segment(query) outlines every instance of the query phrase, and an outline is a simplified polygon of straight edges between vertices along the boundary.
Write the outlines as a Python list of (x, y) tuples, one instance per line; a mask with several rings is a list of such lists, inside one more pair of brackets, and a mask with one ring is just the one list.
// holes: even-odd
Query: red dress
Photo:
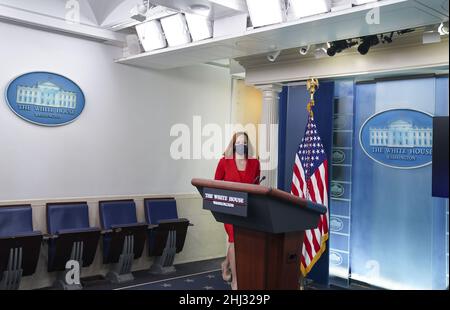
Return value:
[[(228, 159), (222, 158), (219, 162), (216, 171), (215, 176), (215, 180), (220, 180), (234, 182), (244, 183), (248, 183), (252, 184), (255, 183), (255, 180), (260, 177), (260, 164), (259, 160), (255, 159), (248, 159), (247, 162), (245, 171), (239, 171), (237, 167), (234, 159)], [(233, 226), (230, 224), (224, 224), (226, 231), (228, 235), (228, 241), (233, 244), (234, 241), (234, 235)]]

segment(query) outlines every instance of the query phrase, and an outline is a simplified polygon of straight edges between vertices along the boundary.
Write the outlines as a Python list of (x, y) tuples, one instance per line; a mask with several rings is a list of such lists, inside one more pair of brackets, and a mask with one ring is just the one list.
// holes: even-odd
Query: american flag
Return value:
[[(328, 208), (328, 164), (326, 154), (316, 125), (313, 116), (309, 116), (305, 132), (296, 154), (292, 180), (291, 193), (296, 196), (324, 205)], [(301, 267), (302, 274), (306, 276), (325, 250), (328, 237), (328, 212), (321, 216), (317, 228), (306, 231), (302, 250)]]

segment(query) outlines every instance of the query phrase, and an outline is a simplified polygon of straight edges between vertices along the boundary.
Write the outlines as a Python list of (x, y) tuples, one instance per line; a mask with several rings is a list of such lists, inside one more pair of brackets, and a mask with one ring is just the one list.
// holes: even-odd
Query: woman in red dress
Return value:
[[(252, 151), (251, 148), (247, 133), (241, 132), (234, 134), (232, 140), (228, 146), (224, 154), (224, 157), (220, 160), (215, 173), (215, 180), (255, 184), (259, 183), (260, 171), (260, 164), (258, 159), (249, 158), (249, 150)], [(237, 290), (237, 282), (234, 245), (234, 235), (233, 226), (230, 224), (224, 224), (228, 239), (229, 244), (226, 258), (222, 265), (222, 275), (225, 281), (232, 280), (231, 285), (233, 290)], [(231, 268), (231, 275), (229, 271)]]

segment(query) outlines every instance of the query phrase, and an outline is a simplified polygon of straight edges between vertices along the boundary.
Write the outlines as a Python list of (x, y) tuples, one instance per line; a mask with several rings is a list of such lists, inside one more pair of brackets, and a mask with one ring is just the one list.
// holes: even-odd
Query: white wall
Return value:
[[(29, 203), (33, 206), (34, 228), (46, 233), (45, 212), (45, 203), (50, 201), (87, 200), (90, 208), (91, 226), (98, 226), (98, 200), (128, 198), (136, 198), (138, 219), (144, 221), (142, 198), (161, 194), (177, 197), (179, 216), (188, 218), (195, 226), (189, 228), (184, 251), (175, 258), (177, 263), (201, 260), (225, 255), (226, 237), (222, 224), (215, 221), (210, 212), (202, 210), (201, 200), (190, 182), (193, 177), (213, 178), (217, 161), (195, 160), (176, 161), (171, 159), (169, 151), (171, 142), (176, 138), (170, 137), (170, 127), (176, 123), (185, 123), (192, 128), (192, 115), (201, 115), (204, 123), (215, 123), (222, 125), (229, 121), (231, 98), (231, 80), (226, 70), (209, 66), (199, 66), (161, 72), (145, 70), (113, 63), (113, 58), (119, 56), (120, 49), (94, 42), (31, 29), (0, 22), (0, 38), (3, 43), (0, 48), (0, 89), (4, 90), (10, 81), (17, 76), (30, 71), (50, 71), (64, 75), (76, 82), (84, 92), (86, 99), (86, 108), (75, 122), (62, 127), (50, 128), (33, 125), (17, 117), (9, 108), (3, 95), (0, 100), (0, 205)], [(36, 274), (24, 279), (21, 288), (28, 289), (51, 285), (57, 274), (47, 272), (47, 247), (43, 246)], [(82, 276), (105, 274), (109, 267), (102, 264), (101, 242), (94, 261), (90, 267), (83, 270)], [(134, 270), (149, 268), (151, 260), (145, 251), (143, 257), (137, 261)]]
[(0, 89), (4, 89), (10, 80), (21, 74), (32, 71), (50, 71), (64, 75), (76, 82), (84, 92), (86, 99), (86, 108), (75, 122), (62, 127), (50, 128), (33, 125), (17, 117), (8, 107), (4, 98), (0, 99), (0, 201), (8, 200), (163, 193), (191, 193), (196, 191), (190, 183), (191, 177), (213, 177), (216, 161), (175, 161), (170, 158), (170, 145), (174, 139), (170, 134), (170, 127), (176, 123), (185, 123), (192, 127), (192, 115), (201, 115), (204, 123), (214, 122), (222, 125), (228, 122), (231, 98), (231, 82), (227, 70), (207, 66), (199, 66), (160, 72), (113, 64), (113, 58), (118, 56), (119, 48), (8, 24), (0, 23), (0, 38), (4, 43), (0, 49)]

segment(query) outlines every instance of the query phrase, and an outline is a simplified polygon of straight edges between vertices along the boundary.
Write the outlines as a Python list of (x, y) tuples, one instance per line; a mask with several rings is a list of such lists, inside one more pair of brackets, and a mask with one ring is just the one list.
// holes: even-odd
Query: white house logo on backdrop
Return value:
[(341, 254), (335, 251), (331, 251), (330, 249), (330, 261), (333, 265), (338, 266), (342, 264), (343, 260), (343, 258)]
[(341, 150), (333, 150), (332, 155), (332, 162), (336, 164), (339, 164), (344, 162), (346, 158), (345, 154), (346, 153)]
[(387, 127), (381, 128), (370, 128), (370, 146), (397, 147), (404, 147), (408, 148), (419, 147), (428, 147), (432, 146), (432, 128), (416, 127), (411, 123), (403, 120), (399, 120), (392, 123)]
[(342, 197), (344, 195), (345, 191), (344, 187), (340, 184), (336, 182), (331, 182), (331, 196), (337, 198)]
[(337, 130), (342, 129), (343, 129), (347, 126), (347, 122), (344, 116), (340, 115), (341, 116), (337, 115), (339, 116), (334, 116), (333, 124), (333, 128)]
[(29, 122), (40, 125), (49, 126), (58, 126), (67, 124), (75, 120), (83, 111), (85, 104), (85, 99), (82, 91), (79, 86), (69, 79), (60, 75), (48, 72), (31, 72), (20, 76), (13, 80), (8, 86), (6, 92), (6, 97), (8, 105), (15, 114)]
[(344, 227), (344, 223), (343, 222), (340, 218), (334, 217), (330, 217), (330, 230), (334, 232), (338, 232), (342, 231)]
[(433, 132), (432, 125), (432, 117), (428, 114), (419, 111), (406, 109), (395, 109), (381, 112), (374, 115), (367, 119), (360, 129), (360, 144), (366, 154), (375, 161), (386, 166), (403, 169), (409, 169), (422, 167), (431, 163), (432, 157)]

